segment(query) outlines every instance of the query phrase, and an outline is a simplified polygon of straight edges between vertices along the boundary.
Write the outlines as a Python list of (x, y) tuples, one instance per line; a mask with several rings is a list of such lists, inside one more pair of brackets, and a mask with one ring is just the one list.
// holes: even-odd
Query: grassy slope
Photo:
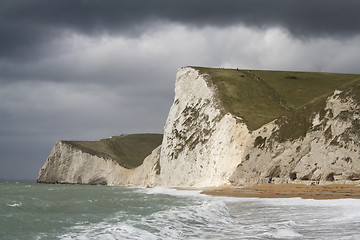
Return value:
[(360, 80), (360, 74), (354, 74), (321, 73), (311, 72), (264, 71), (258, 70), (243, 70), (194, 67), (202, 73), (209, 74), (211, 82), (217, 87), (220, 99), (226, 111), (242, 118), (250, 130), (254, 130), (271, 121), (285, 115), (295, 115), (300, 114), (296, 111), (311, 103), (313, 105), (320, 105), (313, 102), (321, 102), (336, 89), (342, 88), (346, 85), (351, 85)]
[(112, 159), (118, 162), (122, 166), (129, 169), (134, 168), (141, 165), (146, 156), (147, 156), (157, 147), (161, 144), (163, 135), (161, 134), (134, 134), (128, 135), (115, 136), (111, 138), (99, 140), (100, 141), (62, 141), (82, 150), (83, 151), (93, 155)]

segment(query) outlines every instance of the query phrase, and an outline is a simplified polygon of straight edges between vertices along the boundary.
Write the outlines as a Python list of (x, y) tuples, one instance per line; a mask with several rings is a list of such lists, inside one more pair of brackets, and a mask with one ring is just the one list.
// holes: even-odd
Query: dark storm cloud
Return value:
[(224, 0), (220, 1), (198, 0), (185, 1), (181, 0), (125, 0), (120, 1), (114, 0), (105, 1), (101, 0), (63, 0), (59, 1), (37, 0), (5, 0), (0, 2), (0, 46), (1, 58), (13, 57), (33, 57), (34, 52), (41, 52), (43, 44), (67, 30), (89, 34), (97, 34), (102, 33), (115, 34), (136, 35), (144, 31), (150, 22), (155, 21), (176, 22), (199, 27), (210, 25), (221, 26), (237, 24), (243, 24), (261, 28), (276, 25), (286, 28), (296, 36), (321, 36), (325, 35), (348, 36), (360, 33), (360, 23), (359, 18), (360, 2), (356, 0), (347, 0), (343, 1), (333, 0), (300, 0), (296, 1), (288, 0)]

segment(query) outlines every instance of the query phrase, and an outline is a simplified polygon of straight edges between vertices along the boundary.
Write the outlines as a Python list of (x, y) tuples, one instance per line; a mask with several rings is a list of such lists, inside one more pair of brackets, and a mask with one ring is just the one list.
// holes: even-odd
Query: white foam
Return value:
[(347, 206), (351, 206), (360, 209), (360, 199), (342, 199), (320, 200), (309, 199), (293, 198), (285, 198), (267, 199), (263, 198), (265, 199), (260, 199), (258, 200), (268, 203), (266, 204), (281, 206), (290, 206), (288, 205), (297, 206), (313, 206), (326, 207)]
[[(124, 213), (119, 211), (118, 215), (96, 224), (82, 225), (75, 226), (69, 229), (67, 234), (60, 236), (60, 239), (83, 239), (81, 237), (85, 237), (84, 239), (94, 239), (101, 236), (101, 239), (151, 239), (205, 239), (219, 234), (218, 237), (224, 237), (224, 233), (233, 234), (239, 231), (241, 227), (230, 214), (224, 201), (220, 201), (213, 199), (209, 199), (202, 198), (198, 201), (194, 201), (190, 204), (175, 206), (143, 216), (137, 215), (125, 220), (119, 220), (124, 218)], [(170, 195), (191, 196), (192, 191), (179, 191), (170, 189), (161, 189), (152, 189), (149, 194), (155, 194), (156, 191), (162, 194), (172, 193)]]
[(268, 236), (268, 237), (272, 237), (277, 239), (281, 239), (285, 238), (290, 239), (302, 237), (303, 235), (300, 234), (291, 229), (278, 229), (271, 232), (264, 234)]
[(204, 196), (201, 194), (202, 190), (188, 190), (176, 189), (164, 187), (154, 187), (152, 188), (146, 188), (146, 189), (145, 193), (150, 194), (162, 194), (174, 196), (189, 197), (199, 197)]
[(156, 236), (151, 233), (122, 222), (114, 223), (114, 219), (106, 219), (108, 220), (98, 223), (94, 224), (77, 226), (69, 229), (70, 233), (59, 236), (59, 239), (65, 240), (76, 239), (80, 239), (78, 240), (85, 239), (102, 239), (106, 240), (125, 239), (146, 239), (153, 240), (157, 239)]
[(18, 202), (13, 202), (15, 203), (10, 203), (6, 204), (7, 206), (12, 207), (19, 207), (23, 204), (21, 202), (17, 203)]
[(197, 189), (177, 189), (173, 188), (156, 186), (157, 187), (149, 188), (143, 188), (144, 193), (149, 194), (161, 194), (179, 197), (192, 197), (206, 199), (211, 199), (226, 202), (247, 202), (250, 200), (258, 200), (258, 198), (240, 198), (236, 197), (220, 196), (213, 196), (201, 193), (205, 190)]

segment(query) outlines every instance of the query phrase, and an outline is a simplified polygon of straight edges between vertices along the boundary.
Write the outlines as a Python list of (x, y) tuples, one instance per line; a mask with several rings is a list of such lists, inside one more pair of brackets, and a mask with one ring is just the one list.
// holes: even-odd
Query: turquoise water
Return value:
[(70, 185), (53, 185), (21, 183), (0, 183), (0, 239), (359, 239), (360, 233), (360, 200), (349, 199), (335, 200), (270, 199), (213, 197), (202, 195), (197, 191), (182, 191), (164, 188), (135, 188), (100, 186)]

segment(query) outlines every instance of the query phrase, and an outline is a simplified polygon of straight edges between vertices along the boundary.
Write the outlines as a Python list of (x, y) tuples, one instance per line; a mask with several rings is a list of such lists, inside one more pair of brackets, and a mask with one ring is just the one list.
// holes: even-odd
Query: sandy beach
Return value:
[(315, 199), (319, 200), (332, 199), (340, 199), (347, 198), (360, 199), (360, 186), (351, 184), (340, 184), (318, 185), (290, 184), (264, 184), (250, 187), (238, 188), (225, 187), (221, 188), (207, 189), (202, 192), (202, 194), (217, 196), (241, 197), (258, 198), (292, 198), (299, 197), (305, 199)]

